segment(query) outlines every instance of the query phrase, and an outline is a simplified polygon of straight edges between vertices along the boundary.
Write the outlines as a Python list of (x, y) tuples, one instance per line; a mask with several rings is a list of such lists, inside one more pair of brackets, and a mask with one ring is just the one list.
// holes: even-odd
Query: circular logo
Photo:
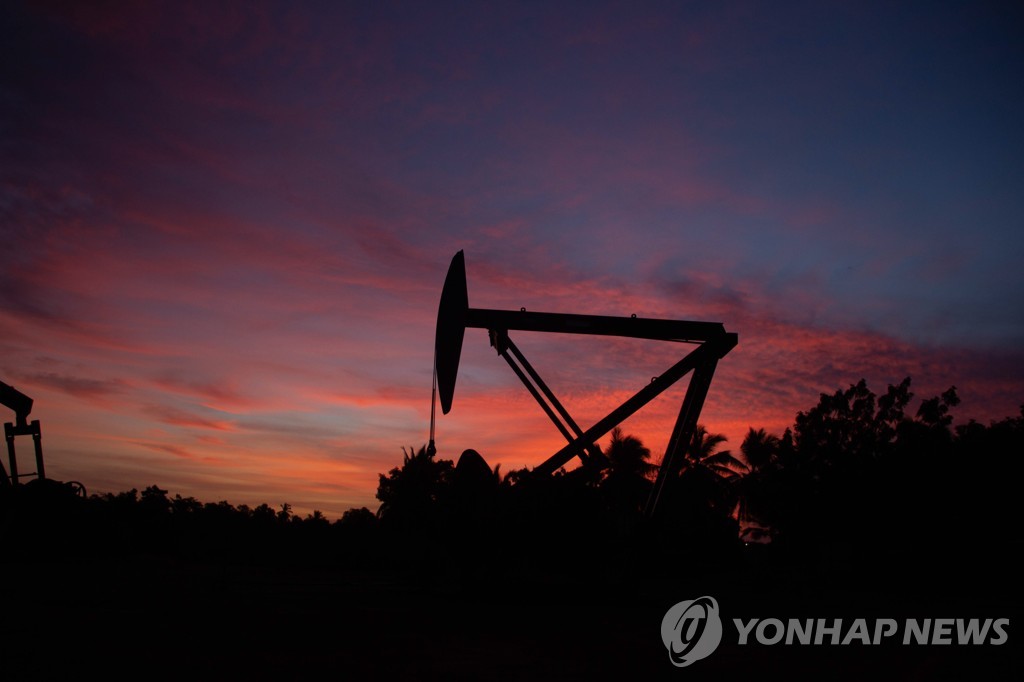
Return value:
[(696, 599), (679, 602), (670, 608), (664, 616), (661, 627), (662, 638), (673, 664), (678, 667), (685, 667), (696, 661), (707, 657), (716, 649), (722, 639), (722, 627), (716, 600), (708, 595)]

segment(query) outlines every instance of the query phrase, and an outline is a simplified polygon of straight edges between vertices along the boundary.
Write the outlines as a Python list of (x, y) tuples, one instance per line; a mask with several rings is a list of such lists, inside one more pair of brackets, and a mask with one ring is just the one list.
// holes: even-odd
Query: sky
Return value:
[[(701, 420), (735, 452), (750, 426), (779, 434), (820, 396), (865, 379), (876, 394), (909, 375), (918, 400), (958, 387), (957, 422), (1019, 415), (1024, 392), (1024, 13), (1012, 2), (483, 2), (15, 3), (0, 11), (0, 378), (35, 399), (49, 476), (102, 494), (153, 485), (205, 501), (282, 505), (336, 517), (351, 506), (375, 508), (378, 477), (428, 440), (434, 324), (441, 287), (452, 255), (464, 249), (471, 307), (714, 321), (739, 334), (739, 344), (718, 366)], [(488, 342), (486, 331), (469, 329), (452, 412), (437, 419), (438, 456), (453, 459), (470, 447), (504, 470), (537, 465), (565, 442)], [(690, 350), (667, 342), (519, 333), (511, 337), (585, 429)], [(661, 457), (687, 384), (684, 380), (622, 425)], [(31, 439), (17, 442), (23, 471), (31, 465)]]

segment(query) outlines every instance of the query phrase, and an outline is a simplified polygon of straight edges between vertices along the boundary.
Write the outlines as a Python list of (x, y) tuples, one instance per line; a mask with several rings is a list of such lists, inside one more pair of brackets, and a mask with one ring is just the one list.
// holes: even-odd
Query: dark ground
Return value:
[[(1020, 603), (1016, 572), (1010, 564), (978, 570), (939, 566), (926, 575), (915, 565), (889, 565), (872, 572), (855, 569), (826, 578), (821, 570), (779, 567), (762, 548), (752, 548), (730, 567), (687, 569), (685, 555), (673, 556), (665, 565), (625, 570), (579, 566), (571, 573), (523, 564), (494, 575), (476, 575), (467, 561), (427, 570), (235, 565), (228, 562), (139, 554), (116, 557), (5, 558), (0, 564), (4, 595), (0, 624), (0, 680), (59, 679), (68, 673), (87, 677), (167, 679), (388, 679), (505, 680), (638, 679), (1023, 680), (1019, 640)], [(1010, 618), (1009, 641), (1003, 646), (862, 646), (737, 646), (733, 617), (819, 618)], [(660, 621), (670, 605), (706, 594), (718, 599), (726, 629), (721, 646), (711, 656), (684, 669), (672, 666), (660, 637)]]

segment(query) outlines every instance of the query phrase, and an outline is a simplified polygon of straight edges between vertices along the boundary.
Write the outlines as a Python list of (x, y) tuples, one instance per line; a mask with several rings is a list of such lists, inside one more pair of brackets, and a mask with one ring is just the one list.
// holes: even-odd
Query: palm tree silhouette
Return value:
[(657, 467), (649, 462), (651, 452), (636, 436), (624, 435), (620, 427), (615, 427), (611, 433), (611, 439), (606, 450), (603, 454), (608, 463), (601, 485), (608, 495), (613, 505), (629, 512), (639, 512), (647, 498), (652, 484), (651, 478)]
[(756, 430), (750, 427), (740, 449), (749, 471), (739, 483), (740, 490), (738, 500), (737, 520), (740, 524), (742, 537), (746, 537), (747, 532), (756, 541), (763, 541), (762, 537), (770, 537), (771, 532), (762, 519), (760, 514), (766, 510), (770, 517), (775, 501), (771, 495), (766, 496), (764, 492), (767, 482), (779, 465), (778, 457), (782, 441), (777, 436), (768, 433), (762, 428)]
[(693, 439), (684, 454), (683, 462), (679, 474), (679, 479), (688, 494), (703, 500), (713, 509), (731, 511), (735, 505), (738, 492), (734, 484), (745, 474), (749, 467), (733, 456), (729, 450), (718, 450), (719, 446), (728, 440), (723, 434), (709, 433), (705, 425), (698, 425), (695, 430)]
[(763, 428), (756, 430), (751, 426), (740, 448), (741, 453), (751, 474), (756, 473), (772, 461), (776, 455), (781, 441), (777, 436), (767, 433)]
[(746, 472), (747, 466), (742, 462), (734, 457), (729, 450), (716, 451), (722, 443), (727, 442), (727, 438), (722, 434), (715, 434), (709, 433), (705, 425), (698, 425), (695, 430), (692, 442), (685, 452), (685, 458), (683, 466), (684, 473), (687, 469), (703, 469), (724, 480), (730, 480), (741, 475)]
[(608, 476), (637, 477), (647, 479), (656, 471), (657, 467), (649, 462), (651, 453), (638, 437), (623, 434), (621, 427), (616, 426), (611, 433), (611, 439), (606, 450), (603, 454), (608, 461)]

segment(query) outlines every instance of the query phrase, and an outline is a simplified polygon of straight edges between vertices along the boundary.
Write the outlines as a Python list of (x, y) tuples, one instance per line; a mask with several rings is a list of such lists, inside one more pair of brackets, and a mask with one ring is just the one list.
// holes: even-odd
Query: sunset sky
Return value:
[[(472, 307), (716, 321), (739, 334), (739, 346), (720, 363), (701, 421), (737, 450), (749, 425), (779, 433), (819, 397), (864, 378), (877, 394), (909, 374), (918, 399), (958, 386), (958, 422), (1015, 416), (1024, 398), (1024, 19), (1019, 3), (364, 2), (174, 3), (4, 3), (0, 20), (0, 378), (35, 399), (49, 475), (102, 493), (157, 485), (207, 502), (290, 504), (301, 513), (376, 506), (377, 476), (428, 439), (434, 319), (445, 273), (453, 253), (464, 248)], [(539, 463), (565, 443), (479, 330), (468, 330), (452, 413), (438, 418), (438, 455), (453, 459), (470, 446), (506, 470)], [(585, 429), (689, 350), (655, 342), (514, 333), (512, 337)], [(661, 456), (685, 388), (685, 380), (623, 425)], [(17, 441), (23, 467), (31, 470), (31, 439)]]

